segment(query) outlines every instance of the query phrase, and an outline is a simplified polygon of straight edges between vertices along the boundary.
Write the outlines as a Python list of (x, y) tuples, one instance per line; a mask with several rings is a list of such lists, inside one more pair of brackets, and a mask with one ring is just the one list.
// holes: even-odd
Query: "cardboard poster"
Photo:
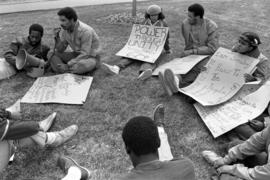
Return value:
[(210, 106), (219, 104), (223, 103), (227, 101), (236, 94), (245, 83), (244, 74), (247, 73), (251, 73), (254, 68), (259, 61), (258, 59), (253, 58), (233, 52), (231, 50), (223, 48), (219, 48), (216, 52), (211, 58), (206, 66), (206, 71), (201, 72), (196, 79), (192, 84), (184, 88), (179, 89), (179, 91), (191, 97), (204, 106)]
[(72, 74), (67, 73), (65, 74), (58, 75), (46, 77), (41, 77), (36, 80), (33, 85), (22, 99), (21, 102), (24, 103), (52, 103), (75, 104), (83, 104), (85, 101), (93, 79), (93, 77), (87, 76), (83, 76)]
[(146, 62), (153, 63), (157, 60), (160, 55), (162, 51), (167, 37), (168, 31), (168, 27), (162, 27), (143, 25), (138, 24), (134, 24), (128, 41), (126, 45), (115, 55), (130, 58), (136, 60), (144, 61)]
[(258, 89), (257, 87), (251, 84), (249, 85), (244, 85), (243, 87), (232, 99), (225, 103), (217, 106), (211, 106), (205, 107), (198, 103), (194, 104), (195, 107), (204, 122), (210, 131), (214, 138), (215, 138), (231, 130), (240, 125), (248, 122), (248, 121), (253, 119), (260, 115), (267, 107), (269, 103), (270, 99), (270, 82), (268, 81)]
[(156, 68), (152, 74), (153, 75), (155, 76), (158, 75), (159, 72), (164, 72), (166, 68), (167, 69), (171, 69), (174, 73), (175, 74), (185, 74), (189, 72), (195, 65), (207, 57), (209, 56), (203, 55), (191, 55), (181, 58), (176, 58), (171, 61), (160, 66)]

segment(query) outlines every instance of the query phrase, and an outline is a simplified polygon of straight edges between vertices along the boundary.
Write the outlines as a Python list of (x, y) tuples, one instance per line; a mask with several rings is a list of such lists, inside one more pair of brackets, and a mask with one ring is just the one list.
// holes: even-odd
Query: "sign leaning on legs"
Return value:
[(162, 51), (167, 37), (168, 31), (168, 27), (160, 27), (144, 25), (134, 24), (128, 41), (126, 45), (115, 55), (124, 57), (151, 63), (153, 63), (157, 60), (160, 55)]

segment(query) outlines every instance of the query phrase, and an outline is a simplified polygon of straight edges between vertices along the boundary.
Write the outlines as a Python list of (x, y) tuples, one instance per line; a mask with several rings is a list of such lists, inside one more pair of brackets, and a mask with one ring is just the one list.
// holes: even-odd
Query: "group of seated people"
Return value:
[[(16, 56), (21, 49), (26, 50), (29, 54), (42, 59), (44, 66), (48, 66), (56, 73), (68, 73), (83, 74), (95, 70), (100, 64), (100, 51), (99, 38), (94, 29), (79, 20), (74, 9), (67, 7), (58, 12), (59, 19), (63, 30), (60, 37), (60, 29), (55, 29), (55, 46), (52, 52), (42, 41), (43, 27), (38, 24), (31, 25), (29, 29), (29, 36), (25, 38), (18, 38), (11, 43), (9, 50), (5, 52), (4, 56), (7, 62), (16, 66)], [(195, 171), (192, 163), (189, 159), (183, 158), (163, 162), (159, 160), (158, 149), (160, 145), (160, 140), (157, 129), (157, 118), (164, 119), (164, 108), (157, 108), (153, 119), (142, 116), (131, 118), (124, 127), (122, 135), (125, 147), (134, 167), (127, 175), (116, 179), (160, 180), (168, 179), (180, 179), (191, 180), (195, 179)], [(270, 113), (266, 110), (264, 115), (232, 130), (239, 138), (230, 138), (231, 131), (227, 134), (232, 142), (228, 144), (228, 155), (222, 158), (215, 153), (207, 150), (202, 152), (203, 157), (216, 168), (217, 172), (212, 178), (223, 180), (237, 180), (241, 179), (248, 180), (263, 180), (270, 179), (270, 160), (268, 156), (270, 152), (270, 127), (264, 125), (264, 117)], [(78, 127), (73, 125), (61, 131), (55, 132), (47, 132), (55, 118), (55, 113), (43, 121), (39, 122), (12, 121), (12, 114), (3, 108), (0, 112), (0, 172), (6, 166), (14, 148), (22, 146), (28, 146), (34, 142), (42, 147), (49, 146), (55, 147), (61, 145), (77, 133)], [(192, 4), (188, 9), (188, 17), (182, 22), (182, 34), (185, 41), (185, 47), (180, 56), (184, 57), (190, 55), (213, 55), (219, 46), (218, 26), (214, 21), (204, 17), (204, 8), (199, 4)], [(267, 58), (260, 52), (259, 47), (261, 40), (255, 32), (243, 32), (231, 51), (259, 59), (257, 69), (251, 74), (244, 74), (246, 82), (260, 80), (262, 85), (268, 80), (270, 72), (270, 64)], [(164, 90), (169, 96), (179, 92), (179, 88), (187, 86), (193, 82), (201, 72), (205, 70), (210, 56), (196, 65), (185, 75), (174, 74), (171, 69), (166, 69), (163, 73), (159, 72), (159, 79)], [(60, 156), (57, 161), (59, 166), (67, 175), (61, 180), (87, 180), (91, 174), (87, 168), (81, 166), (70, 157)], [(162, 9), (157, 5), (152, 5), (146, 10), (145, 21), (141, 24), (167, 27)], [(151, 77), (153, 71), (158, 63), (142, 63), (137, 79), (145, 80)], [(131, 59), (122, 58), (117, 65), (102, 64), (105, 70), (118, 74), (121, 69), (135, 61)], [(168, 34), (164, 48), (166, 54), (172, 53), (169, 42), (170, 35)], [(72, 49), (71, 53), (65, 51), (68, 46)], [(249, 156), (253, 160), (248, 160)]]

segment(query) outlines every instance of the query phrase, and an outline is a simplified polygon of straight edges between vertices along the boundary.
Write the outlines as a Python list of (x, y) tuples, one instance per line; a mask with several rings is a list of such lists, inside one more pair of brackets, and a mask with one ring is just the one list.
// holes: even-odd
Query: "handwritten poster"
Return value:
[(164, 72), (166, 68), (167, 69), (171, 69), (174, 73), (175, 74), (185, 74), (191, 70), (195, 65), (207, 57), (209, 56), (203, 55), (191, 55), (181, 58), (176, 58), (171, 61), (160, 66), (156, 68), (152, 74), (153, 75), (155, 76), (158, 75), (159, 72)]
[(238, 93), (231, 99), (227, 102), (221, 105), (215, 106), (211, 106), (205, 107), (198, 103), (194, 104), (195, 107), (204, 122), (214, 137), (215, 138), (233, 129), (238, 126), (247, 122), (255, 118), (261, 114), (266, 109), (268, 104), (270, 100), (270, 82), (268, 81), (257, 90), (257, 87), (251, 84), (249, 85), (244, 85)]
[(24, 103), (52, 103), (75, 104), (83, 104), (85, 101), (92, 82), (93, 78), (88, 76), (83, 76), (66, 73), (67, 74), (55, 75), (56, 76), (42, 77), (38, 78), (33, 85), (22, 99), (21, 102)]
[(144, 61), (146, 62), (153, 63), (157, 60), (161, 53), (163, 49), (166, 39), (168, 32), (168, 28), (166, 27), (161, 27), (144, 25), (134, 24), (128, 41), (126, 45), (115, 55), (130, 58), (136, 60)]
[(168, 140), (167, 133), (165, 131), (163, 127), (158, 126), (158, 131), (161, 143), (159, 149), (158, 147), (159, 159), (161, 161), (168, 161), (173, 159), (172, 152), (171, 154), (171, 150)]
[(235, 95), (245, 83), (244, 74), (251, 72), (259, 61), (258, 59), (253, 58), (233, 52), (231, 50), (223, 48), (219, 48), (216, 52), (211, 58), (206, 66), (207, 70), (200, 73), (195, 81), (190, 85), (184, 88), (179, 89), (179, 91), (191, 97), (204, 106), (208, 106), (220, 104), (225, 102)]

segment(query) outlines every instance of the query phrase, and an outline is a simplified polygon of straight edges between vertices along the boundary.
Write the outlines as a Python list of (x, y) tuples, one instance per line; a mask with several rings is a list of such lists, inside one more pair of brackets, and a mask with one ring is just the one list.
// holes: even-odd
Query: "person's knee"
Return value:
[(90, 58), (88, 59), (79, 61), (79, 62), (75, 64), (72, 68), (72, 72), (76, 74), (83, 74), (91, 71), (95, 69), (97, 65), (97, 63), (96, 59), (92, 58)]

